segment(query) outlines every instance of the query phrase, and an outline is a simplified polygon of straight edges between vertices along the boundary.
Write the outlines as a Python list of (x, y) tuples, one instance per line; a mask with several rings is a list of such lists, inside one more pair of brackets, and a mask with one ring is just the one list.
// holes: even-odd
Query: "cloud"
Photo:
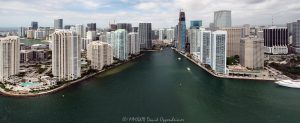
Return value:
[(135, 4), (135, 8), (139, 9), (140, 10), (152, 10), (159, 7), (156, 3), (152, 2), (143, 2), (145, 3), (140, 3), (136, 5)]
[(274, 17), (274, 22), (277, 24), (283, 24), (300, 19), (300, 1), (298, 0), (220, 0), (216, 1), (210, 0), (109, 0), (111, 1), (103, 0), (25, 0), (0, 0), (1, 5), (0, 8), (0, 21), (3, 25), (2, 26), (12, 27), (21, 26), (29, 26), (31, 20), (39, 21), (39, 25), (44, 26), (53, 26), (53, 19), (58, 18), (64, 18), (64, 24), (84, 24), (90, 22), (96, 22), (98, 27), (108, 27), (109, 21), (125, 22), (132, 23), (136, 26), (140, 22), (152, 22), (154, 27), (154, 28), (169, 27), (177, 25), (179, 10), (182, 9), (186, 12), (186, 17), (187, 21), (195, 19), (202, 19), (205, 26), (208, 26), (210, 22), (213, 22), (213, 13), (214, 11), (226, 9), (232, 11), (232, 17), (233, 25), (242, 25), (247, 23), (255, 25), (260, 25), (271, 24), (272, 16)]

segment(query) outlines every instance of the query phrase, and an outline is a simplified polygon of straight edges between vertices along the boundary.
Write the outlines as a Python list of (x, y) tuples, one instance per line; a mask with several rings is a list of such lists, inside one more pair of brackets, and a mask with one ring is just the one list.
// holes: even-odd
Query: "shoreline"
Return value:
[(42, 91), (38, 93), (31, 93), (25, 94), (13, 93), (5, 91), (6, 90), (0, 87), (0, 96), (15, 97), (35, 97), (44, 95), (54, 93), (69, 87), (78, 83), (83, 82), (83, 81), (91, 78), (95, 76), (105, 72), (109, 70), (113, 69), (130, 62), (136, 60), (136, 59), (141, 57), (145, 54), (143, 53), (142, 53), (137, 56), (129, 60), (124, 62), (125, 63), (119, 63), (112, 67), (107, 69), (101, 70), (95, 73), (89, 74), (83, 77), (76, 80), (71, 81), (60, 86), (50, 90), (44, 91)]
[(215, 77), (219, 78), (228, 79), (244, 80), (250, 80), (265, 81), (277, 81), (274, 79), (266, 79), (260, 78), (240, 77), (228, 76), (224, 76), (218, 75), (209, 70), (200, 64), (199, 64), (194, 60), (190, 58), (178, 51), (174, 48), (175, 49), (171, 48), (179, 54), (183, 56), (192, 62), (196, 65), (198, 66), (207, 72)]

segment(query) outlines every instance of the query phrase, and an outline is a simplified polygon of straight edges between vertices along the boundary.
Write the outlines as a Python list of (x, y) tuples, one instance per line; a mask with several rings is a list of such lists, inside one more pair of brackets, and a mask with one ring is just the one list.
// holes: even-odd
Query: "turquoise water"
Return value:
[[(134, 123), (122, 121), (123, 118), (134, 117), (169, 118), (174, 117), (178, 119), (184, 119), (185, 123), (299, 123), (300, 119), (300, 90), (280, 87), (269, 81), (236, 80), (215, 78), (185, 58), (170, 49), (166, 49), (158, 52), (147, 52), (145, 55), (134, 61), (106, 72), (100, 75), (71, 86), (59, 92), (37, 97), (21, 98), (16, 98), (0, 96), (0, 123), (4, 123), (8, 121), (12, 123)], [(179, 56), (182, 60), (177, 60)], [(191, 69), (189, 72), (187, 66)]]
[(41, 85), (39, 84), (41, 83), (29, 82), (24, 82), (20, 84), (20, 86), (27, 87), (33, 87)]

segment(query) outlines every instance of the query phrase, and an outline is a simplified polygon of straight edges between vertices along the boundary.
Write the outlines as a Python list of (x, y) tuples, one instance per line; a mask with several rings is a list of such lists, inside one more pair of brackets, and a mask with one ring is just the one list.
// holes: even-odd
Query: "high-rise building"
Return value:
[(20, 27), (18, 30), (18, 36), (22, 38), (25, 37), (26, 37), (26, 28), (24, 27)]
[(166, 36), (167, 40), (172, 41), (176, 40), (174, 39), (175, 37), (175, 30), (172, 28), (168, 29), (166, 31)]
[(132, 24), (128, 23), (117, 23), (117, 29), (125, 29), (127, 32), (128, 33), (132, 32)]
[(200, 29), (192, 28), (194, 29), (189, 29), (188, 34), (190, 35), (188, 35), (190, 42), (190, 51), (191, 53), (200, 52), (200, 49), (199, 49), (201, 41), (200, 38), (201, 38), (200, 35)]
[(34, 31), (34, 39), (45, 39), (46, 37), (46, 31), (42, 29), (37, 29), (39, 30)]
[(52, 71), (53, 75), (59, 79), (59, 81), (73, 80), (81, 77), (81, 47), (79, 37), (76, 33), (76, 32), (68, 30), (56, 30), (52, 35)]
[(249, 24), (245, 24), (242, 28), (242, 32), (241, 37), (244, 38), (250, 36), (250, 25)]
[(190, 23), (190, 29), (200, 29), (198, 28), (202, 27), (202, 20), (191, 20)]
[(65, 24), (64, 29), (69, 29), (75, 25), (66, 25)]
[(88, 44), (87, 57), (91, 62), (91, 66), (93, 69), (102, 70), (104, 66), (109, 65), (111, 65), (113, 62), (113, 48), (110, 44), (103, 42), (99, 41), (95, 41)]
[(139, 31), (138, 36), (139, 34), (140, 48), (143, 49), (152, 49), (152, 28), (151, 23), (139, 23), (139, 28), (138, 33)]
[(237, 27), (228, 27), (226, 28), (222, 28), (222, 30), (227, 31), (227, 57), (236, 56), (234, 55), (239, 55), (240, 51), (240, 45), (241, 33), (242, 29)]
[(87, 35), (87, 39), (94, 41), (96, 40), (96, 31), (89, 31), (85, 34)]
[(231, 27), (232, 24), (231, 19), (231, 11), (229, 10), (222, 10), (218, 11), (215, 11), (214, 14), (214, 25), (215, 29), (218, 29), (226, 27)]
[(27, 38), (30, 39), (34, 39), (35, 33), (36, 30), (27, 30)]
[(88, 23), (87, 25), (88, 31), (96, 31), (96, 23)]
[(180, 10), (179, 16), (178, 31), (178, 39), (177, 50), (182, 51), (186, 51), (187, 47), (186, 46), (187, 41), (186, 40), (186, 27), (185, 16), (185, 12), (181, 11)]
[(86, 51), (88, 49), (87, 45), (88, 47), (88, 43), (89, 45), (92, 41), (92, 39), (84, 38), (80, 38), (81, 42), (81, 49)]
[(38, 22), (34, 21), (31, 22), (31, 27), (33, 30), (37, 30), (38, 28)]
[(136, 32), (131, 32), (133, 33), (129, 33), (128, 36), (128, 43), (129, 41), (128, 45), (129, 44), (128, 48), (129, 46), (128, 50), (130, 51), (127, 51), (131, 54), (139, 54), (140, 52), (140, 43), (138, 39), (138, 33)]
[(75, 24), (75, 31), (80, 38), (85, 38), (86, 37), (86, 33), (87, 33), (85, 28), (84, 25), (77, 24), (76, 26)]
[(203, 30), (201, 30), (200, 33), (200, 41), (201, 39), (200, 46), (200, 53), (201, 53), (200, 57), (200, 61), (204, 64), (212, 65), (211, 64), (211, 58), (212, 60), (211, 53), (212, 48), (211, 46), (212, 42), (210, 41), (212, 40), (211, 37), (211, 31)]
[(161, 40), (161, 41), (165, 39), (166, 39), (166, 29), (159, 29), (159, 40)]
[(133, 32), (138, 32), (138, 27), (133, 27), (132, 30), (133, 28)]
[(212, 33), (212, 42), (211, 47), (212, 45), (211, 53), (212, 51), (211, 56), (212, 56), (211, 65), (212, 69), (217, 73), (227, 74), (226, 62), (227, 40), (227, 32), (225, 31), (216, 31)]
[(119, 29), (115, 31), (114, 32), (114, 55), (115, 55), (114, 57), (118, 58), (120, 60), (128, 60), (129, 52), (128, 47), (129, 49), (128, 45), (129, 47), (128, 43), (129, 43), (127, 38), (128, 34), (126, 30), (124, 29)]
[(294, 53), (300, 54), (300, 20), (296, 21), (298, 22), (293, 22), (292, 29), (292, 49)]
[(63, 29), (63, 19), (55, 19), (54, 22), (54, 29)]
[(0, 81), (2, 81), (3, 83), (4, 80), (9, 78), (10, 76), (15, 75), (19, 73), (20, 61), (20, 41), (19, 37), (15, 36), (8, 36), (10, 37), (0, 38)]
[(108, 31), (113, 31), (117, 30), (117, 25), (115, 24), (110, 24), (110, 30)]
[(264, 41), (265, 53), (272, 54), (287, 54), (288, 52), (288, 31), (286, 27), (272, 27), (264, 29), (263, 30), (264, 36)]
[(252, 69), (262, 69), (264, 66), (264, 40), (261, 38), (251, 37), (241, 38), (240, 55), (240, 64), (245, 67)]

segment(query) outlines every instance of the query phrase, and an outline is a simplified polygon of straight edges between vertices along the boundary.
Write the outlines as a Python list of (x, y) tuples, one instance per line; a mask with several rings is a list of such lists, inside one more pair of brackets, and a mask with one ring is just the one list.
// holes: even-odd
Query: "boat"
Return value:
[(178, 59), (179, 60), (181, 60), (180, 56)]
[(159, 49), (162, 50), (163, 50), (163, 48)]
[(187, 69), (189, 72), (191, 70), (188, 66)]
[(285, 87), (296, 88), (300, 88), (300, 80), (281, 80), (274, 83), (277, 83), (275, 84)]

